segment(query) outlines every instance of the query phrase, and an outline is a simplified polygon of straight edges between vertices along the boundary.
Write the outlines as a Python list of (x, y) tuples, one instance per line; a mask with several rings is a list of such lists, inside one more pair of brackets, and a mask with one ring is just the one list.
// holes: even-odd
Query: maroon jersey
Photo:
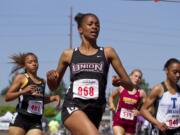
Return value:
[(119, 123), (120, 124), (135, 125), (137, 121), (137, 117), (133, 115), (133, 110), (138, 108), (139, 104), (141, 100), (140, 93), (139, 89), (135, 94), (130, 94), (129, 95), (128, 90), (124, 89), (120, 94), (117, 110), (113, 118), (113, 120), (115, 125)]

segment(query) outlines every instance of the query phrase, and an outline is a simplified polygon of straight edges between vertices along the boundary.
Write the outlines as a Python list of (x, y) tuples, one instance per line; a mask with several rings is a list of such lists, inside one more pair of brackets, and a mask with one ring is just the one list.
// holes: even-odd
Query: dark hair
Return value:
[(25, 64), (25, 58), (30, 55), (33, 55), (37, 60), (37, 57), (34, 53), (31, 52), (25, 53), (14, 54), (10, 56), (10, 60), (11, 58), (12, 62), (9, 62), (15, 65), (12, 69), (11, 71), (11, 75), (12, 74), (21, 69), (24, 68)]
[(170, 66), (171, 64), (176, 63), (180, 63), (180, 61), (178, 59), (174, 58), (169, 58), (171, 59), (167, 60), (164, 66), (164, 70)]
[(98, 18), (95, 14), (91, 13), (78, 13), (74, 18), (74, 19), (77, 23), (77, 24), (78, 29), (80, 27), (85, 16), (96, 16), (94, 17)]

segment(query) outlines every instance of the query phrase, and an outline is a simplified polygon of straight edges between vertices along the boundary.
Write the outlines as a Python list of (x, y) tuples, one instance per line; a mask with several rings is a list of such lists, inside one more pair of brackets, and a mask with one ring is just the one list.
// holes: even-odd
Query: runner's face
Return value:
[(96, 40), (99, 34), (100, 28), (100, 24), (98, 18), (94, 16), (90, 15), (86, 16), (85, 16), (82, 21), (83, 21), (81, 27), (79, 29), (80, 34), (86, 38), (92, 40)]
[(31, 73), (37, 72), (38, 68), (38, 62), (37, 58), (33, 55), (28, 55), (27, 57), (26, 55), (25, 62), (25, 67), (28, 73), (29, 72), (33, 72)]
[(167, 77), (171, 82), (176, 83), (177, 83), (180, 78), (180, 64), (178, 63), (174, 63), (170, 65), (166, 70)]
[(132, 74), (131, 76), (130, 74), (130, 78), (132, 82), (134, 85), (138, 85), (141, 81), (142, 77), (142, 74), (140, 72), (136, 71), (135, 70)]

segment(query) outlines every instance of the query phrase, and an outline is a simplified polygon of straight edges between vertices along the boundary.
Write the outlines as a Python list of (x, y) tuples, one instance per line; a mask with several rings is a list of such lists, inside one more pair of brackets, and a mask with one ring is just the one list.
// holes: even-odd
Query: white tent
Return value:
[(9, 128), (9, 124), (12, 119), (13, 115), (11, 112), (7, 112), (6, 114), (0, 117), (0, 130), (8, 130)]
[(13, 114), (10, 112), (6, 112), (6, 114), (0, 117), (0, 122), (10, 122), (12, 120)]

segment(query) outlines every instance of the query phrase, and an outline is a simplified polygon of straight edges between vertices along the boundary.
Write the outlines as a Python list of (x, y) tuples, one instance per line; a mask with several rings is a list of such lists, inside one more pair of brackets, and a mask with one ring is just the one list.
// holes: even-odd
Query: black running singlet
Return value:
[(25, 115), (32, 116), (42, 117), (43, 112), (44, 108), (44, 99), (45, 85), (43, 80), (42, 79), (40, 84), (38, 84), (34, 83), (32, 79), (30, 78), (28, 74), (25, 74), (25, 75), (27, 79), (27, 81), (25, 85), (26, 86), (22, 86), (24, 87), (19, 90), (23, 90), (26, 87), (32, 84), (37, 86), (36, 90), (41, 94), (43, 95), (41, 96), (35, 96), (30, 93), (26, 93), (20, 96), (19, 99), (19, 103), (18, 103), (16, 108), (17, 112), (18, 112)]
[(84, 108), (88, 106), (99, 106), (99, 107), (105, 104), (106, 102), (106, 98), (105, 93), (107, 82), (107, 77), (109, 69), (109, 63), (106, 58), (104, 52), (104, 48), (99, 47), (97, 53), (93, 55), (89, 56), (81, 54), (79, 50), (79, 48), (74, 49), (71, 62), (70, 65), (70, 75), (71, 81), (70, 88), (69, 88), (65, 97), (64, 104), (65, 108), (71, 104), (78, 106), (81, 108)]

